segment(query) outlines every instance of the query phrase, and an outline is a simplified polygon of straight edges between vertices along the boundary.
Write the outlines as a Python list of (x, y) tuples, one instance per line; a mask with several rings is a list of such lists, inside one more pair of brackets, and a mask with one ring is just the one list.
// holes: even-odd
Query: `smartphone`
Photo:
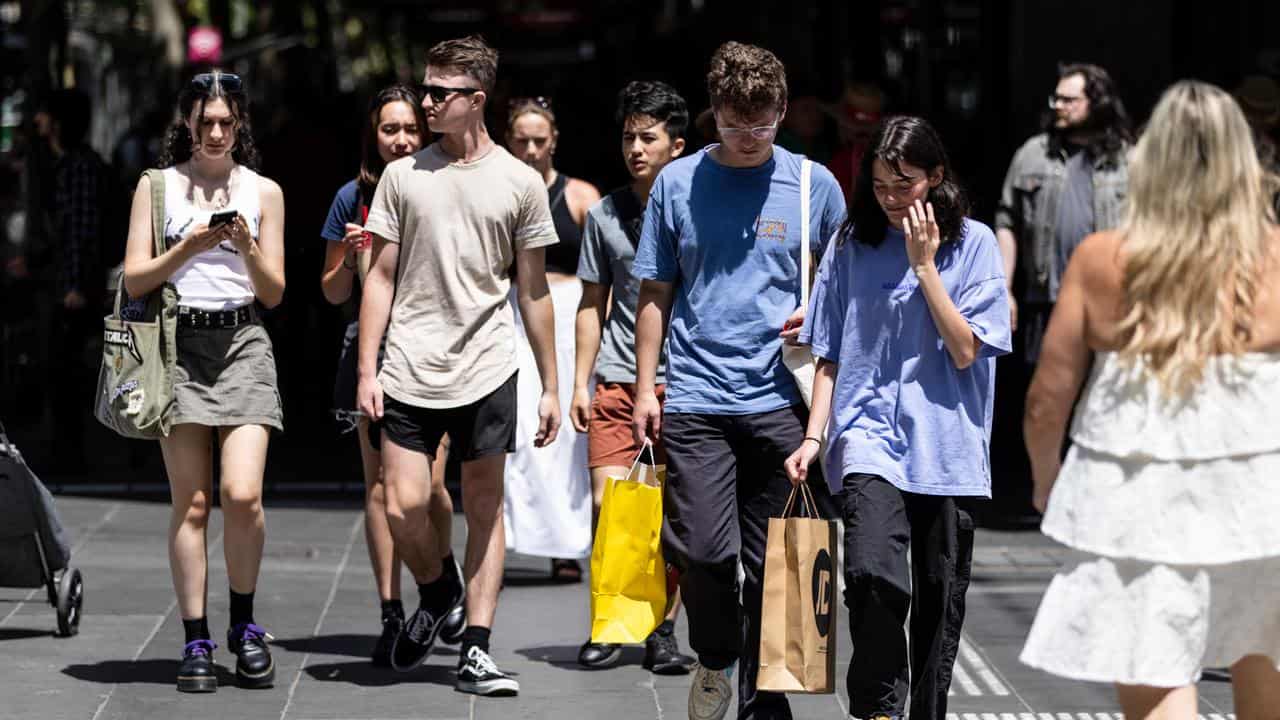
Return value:
[(228, 211), (213, 213), (210, 218), (208, 225), (210, 229), (216, 228), (233, 222), (238, 214), (234, 209)]

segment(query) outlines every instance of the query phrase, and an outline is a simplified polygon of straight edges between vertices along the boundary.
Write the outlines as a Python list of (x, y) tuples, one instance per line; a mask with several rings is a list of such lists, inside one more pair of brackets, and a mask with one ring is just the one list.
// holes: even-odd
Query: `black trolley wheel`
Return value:
[(58, 630), (61, 637), (70, 637), (76, 635), (79, 629), (84, 590), (82, 576), (79, 570), (74, 568), (69, 568), (60, 575), (56, 606)]

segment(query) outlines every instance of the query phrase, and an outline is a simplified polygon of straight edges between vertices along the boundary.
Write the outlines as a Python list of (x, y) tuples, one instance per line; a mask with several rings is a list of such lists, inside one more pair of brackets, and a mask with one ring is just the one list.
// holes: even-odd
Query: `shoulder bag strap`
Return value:
[(801, 205), (801, 306), (807, 308), (809, 304), (810, 287), (811, 281), (810, 275), (811, 257), (810, 234), (810, 183), (812, 167), (812, 162), (807, 158), (802, 160), (800, 184)]

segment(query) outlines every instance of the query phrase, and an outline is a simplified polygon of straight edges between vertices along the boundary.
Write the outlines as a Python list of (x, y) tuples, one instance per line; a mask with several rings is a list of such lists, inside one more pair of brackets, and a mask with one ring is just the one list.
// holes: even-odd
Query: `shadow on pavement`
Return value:
[(456, 680), (456, 666), (452, 663), (441, 665), (425, 665), (403, 674), (387, 668), (377, 667), (365, 660), (359, 661), (307, 665), (305, 672), (314, 679), (323, 682), (341, 682), (366, 687), (378, 687), (411, 683), (421, 683), (453, 687)]
[[(148, 659), (139, 661), (119, 660), (109, 660), (91, 664), (70, 665), (62, 669), (62, 673), (79, 680), (104, 684), (152, 684), (175, 685), (179, 663), (178, 659)], [(217, 673), (219, 686), (235, 686), (235, 676), (231, 670), (219, 663), (215, 665)]]
[(549, 566), (545, 569), (536, 569), (524, 567), (510, 567), (505, 570), (502, 581), (505, 586), (518, 587), (541, 586), (557, 586), (582, 583), (583, 579), (569, 581), (552, 577)]
[(280, 647), (293, 652), (369, 658), (378, 636), (367, 634), (346, 633), (308, 637), (276, 639), (271, 641), (271, 645)]
[[(340, 633), (313, 637), (278, 638), (271, 641), (272, 647), (279, 647), (291, 652), (308, 653), (315, 655), (345, 656), (363, 658), (367, 663), (378, 637), (372, 634)], [(449, 646), (439, 641), (430, 653), (434, 656), (440, 655), (457, 657), (457, 646)]]
[(645, 649), (641, 646), (627, 646), (622, 649), (621, 657), (617, 663), (604, 668), (590, 668), (579, 665), (577, 661), (580, 646), (572, 645), (547, 645), (517, 649), (516, 653), (531, 661), (544, 663), (560, 669), (582, 672), (595, 672), (629, 665), (642, 666)]
[(53, 630), (43, 630), (24, 628), (5, 628), (0, 630), (0, 642), (8, 640), (28, 639), (38, 637), (52, 637), (57, 635)]

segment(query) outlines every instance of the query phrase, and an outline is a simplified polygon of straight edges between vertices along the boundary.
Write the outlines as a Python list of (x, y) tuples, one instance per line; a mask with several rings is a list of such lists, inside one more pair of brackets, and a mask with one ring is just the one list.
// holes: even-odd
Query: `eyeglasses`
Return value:
[(776, 132), (780, 117), (769, 125), (747, 128), (724, 127), (717, 124), (717, 130), (722, 139), (740, 138), (748, 134), (754, 139), (759, 140), (764, 140), (768, 139)]
[(198, 74), (193, 77), (190, 84), (194, 88), (206, 92), (211, 91), (215, 84), (227, 92), (237, 93), (242, 92), (243, 88), (241, 77), (233, 73), (215, 72)]
[(1056, 109), (1059, 104), (1070, 107), (1086, 99), (1086, 96), (1067, 96), (1054, 93), (1047, 97), (1049, 109)]
[(453, 94), (460, 94), (465, 96), (469, 96), (481, 91), (481, 88), (463, 87), (452, 87), (437, 85), (424, 84), (419, 86), (420, 95), (428, 97), (436, 104), (440, 104), (444, 102)]

